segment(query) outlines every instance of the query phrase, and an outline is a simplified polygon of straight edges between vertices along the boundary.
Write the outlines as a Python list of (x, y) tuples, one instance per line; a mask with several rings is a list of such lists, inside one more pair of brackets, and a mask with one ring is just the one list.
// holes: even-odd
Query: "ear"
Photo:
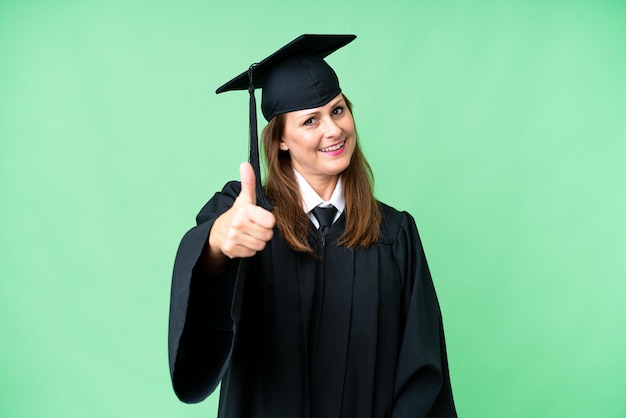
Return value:
[(283, 141), (281, 140), (279, 147), (280, 147), (280, 150), (284, 151), (288, 151), (289, 148), (288, 148), (287, 144)]

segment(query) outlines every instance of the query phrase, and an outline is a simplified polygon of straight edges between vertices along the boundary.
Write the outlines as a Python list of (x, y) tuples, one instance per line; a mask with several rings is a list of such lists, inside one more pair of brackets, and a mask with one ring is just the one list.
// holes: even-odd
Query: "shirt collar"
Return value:
[(295, 176), (299, 186), (302, 199), (303, 208), (306, 213), (308, 213), (314, 208), (319, 205), (326, 206), (333, 205), (337, 210), (339, 215), (345, 210), (345, 201), (342, 184), (342, 179), (340, 174), (337, 184), (331, 196), (331, 197), (328, 201), (324, 201), (298, 171), (294, 169)]

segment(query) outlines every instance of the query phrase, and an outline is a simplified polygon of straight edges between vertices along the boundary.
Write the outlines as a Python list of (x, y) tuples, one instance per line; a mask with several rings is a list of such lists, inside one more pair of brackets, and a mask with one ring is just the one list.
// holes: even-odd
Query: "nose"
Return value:
[(340, 127), (334, 119), (330, 117), (326, 118), (324, 118), (324, 135), (329, 138), (332, 138), (339, 137), (341, 133), (341, 129)]

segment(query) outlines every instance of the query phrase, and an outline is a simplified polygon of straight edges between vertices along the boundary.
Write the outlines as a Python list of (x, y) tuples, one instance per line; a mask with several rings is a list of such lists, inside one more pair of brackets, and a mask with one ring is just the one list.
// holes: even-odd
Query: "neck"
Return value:
[(329, 201), (333, 193), (337, 184), (339, 176), (335, 174), (335, 176), (319, 178), (305, 178), (306, 180), (320, 197), (325, 201)]

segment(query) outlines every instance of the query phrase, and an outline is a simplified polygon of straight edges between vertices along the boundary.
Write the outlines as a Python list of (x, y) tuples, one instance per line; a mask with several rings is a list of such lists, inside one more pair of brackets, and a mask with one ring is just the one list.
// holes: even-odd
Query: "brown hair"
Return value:
[[(302, 200), (299, 188), (292, 166), (289, 152), (279, 149), (284, 130), (285, 118), (282, 114), (274, 117), (263, 130), (262, 135), (264, 153), (267, 170), (266, 180), (264, 188), (266, 194), (274, 203), (273, 211), (276, 218), (278, 228), (291, 248), (299, 252), (314, 253), (308, 241), (310, 220), (302, 208)], [(355, 148), (349, 165), (341, 175), (346, 203), (345, 211), (346, 227), (338, 243), (349, 248), (364, 247), (371, 245), (378, 240), (380, 233), (380, 225), (382, 217), (379, 205), (373, 195), (373, 173), (360, 148), (357, 134)], [(344, 95), (348, 109), (352, 112), (352, 105)]]

